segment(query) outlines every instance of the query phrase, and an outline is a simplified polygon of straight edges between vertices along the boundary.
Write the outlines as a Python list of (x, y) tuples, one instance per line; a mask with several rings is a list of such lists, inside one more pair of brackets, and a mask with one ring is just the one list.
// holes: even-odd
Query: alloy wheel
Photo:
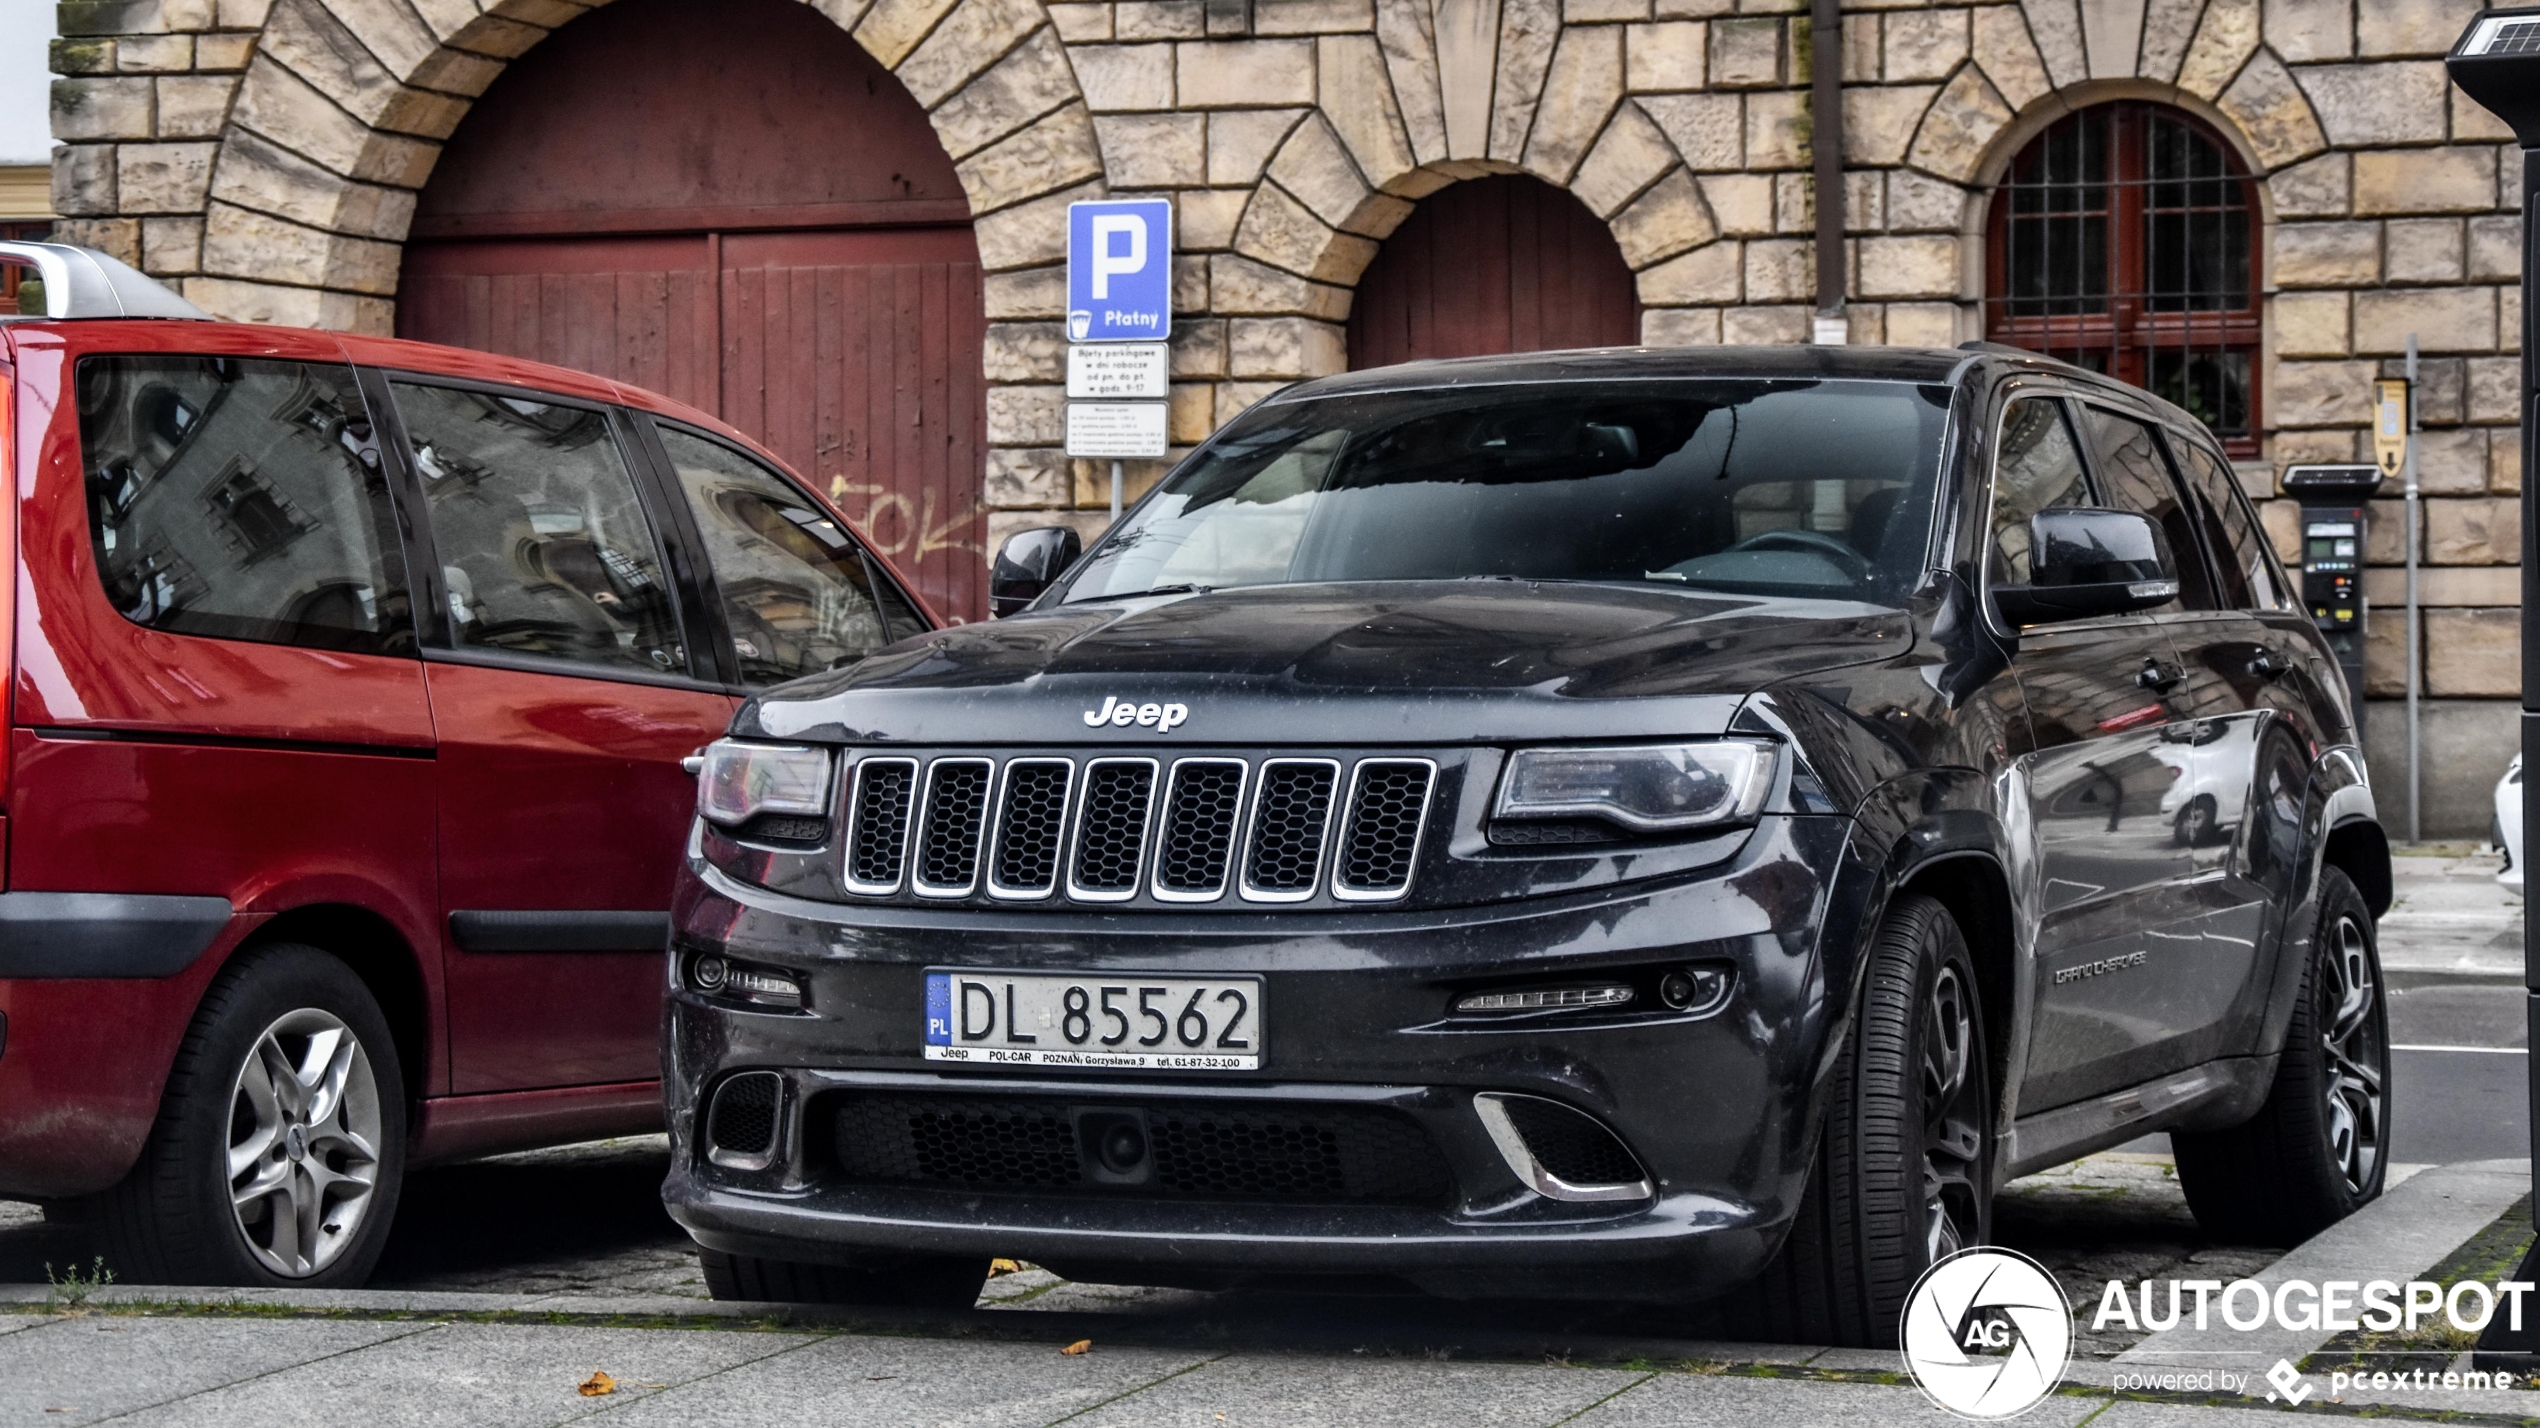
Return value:
[(323, 1271), (352, 1244), (374, 1200), (383, 1130), (380, 1100), (369, 1057), (350, 1027), (328, 1011), (306, 1007), (282, 1015), (255, 1040), (233, 1084), (226, 1174), (235, 1221), (255, 1258), (269, 1271), (287, 1278), (305, 1278)]
[(2324, 1049), (2325, 1095), (2329, 1148), (2351, 1194), (2361, 1195), (2373, 1183), (2383, 1151), (2387, 1072), (2387, 1050), (2376, 970), (2367, 933), (2353, 916), (2340, 916), (2325, 941), (2315, 982), (2315, 1017)]
[(1921, 1084), (1925, 1123), (1923, 1181), (1926, 1251), (1932, 1263), (1977, 1241), (1986, 1105), (1974, 1001), (1960, 967), (1945, 963), (1939, 970), (1923, 1013)]

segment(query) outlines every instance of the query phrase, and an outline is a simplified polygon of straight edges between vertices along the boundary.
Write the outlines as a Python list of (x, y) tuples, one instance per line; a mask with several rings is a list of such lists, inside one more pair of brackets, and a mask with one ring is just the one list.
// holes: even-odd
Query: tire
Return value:
[(2385, 1180), (2389, 1139), (2390, 1078), (2386, 1005), (2373, 918), (2360, 893), (2342, 871), (2330, 866), (2321, 872), (2318, 920), (2273, 1086), (2256, 1116), (2243, 1125), (2220, 1131), (2171, 1134), (2178, 1175), (2191, 1209), (2205, 1234), (2224, 1243), (2269, 1246), (2298, 1245), (2378, 1196)]
[(1995, 1144), (1990, 1066), (1974, 965), (1960, 930), (1946, 908), (1928, 897), (1907, 896), (1895, 903), (1872, 942), (1861, 1004), (1825, 1088), (1824, 1119), (1809, 1181), (1787, 1241), (1752, 1291), (1760, 1333), (1778, 1341), (1872, 1348), (1894, 1348), (1904, 1304), (1916, 1279), (1937, 1259), (1988, 1239)]
[[(341, 1288), (364, 1283), (386, 1243), (401, 1187), (407, 1132), (405, 1081), (389, 1026), (367, 988), (344, 963), (313, 947), (278, 943), (240, 954), (210, 987), (177, 1053), (153, 1127), (133, 1171), (86, 1206), (108, 1265), (123, 1283)], [(236, 1150), (252, 1150), (235, 1178), (229, 1168)], [(234, 1207), (233, 1188), (265, 1190)]]
[(984, 1257), (875, 1255), (869, 1265), (845, 1267), (740, 1256), (699, 1248), (701, 1268), (713, 1300), (958, 1310), (973, 1307), (988, 1276), (991, 1261)]
[(2199, 794), (2178, 814), (2174, 829), (2174, 841), (2181, 846), (2201, 847), (2215, 841), (2219, 832), (2217, 803), (2212, 796)]

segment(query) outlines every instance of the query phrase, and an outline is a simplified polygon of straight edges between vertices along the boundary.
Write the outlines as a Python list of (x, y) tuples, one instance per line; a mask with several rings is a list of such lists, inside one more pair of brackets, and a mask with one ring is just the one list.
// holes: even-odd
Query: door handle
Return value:
[(2262, 652), (2250, 661), (2247, 667), (2249, 674), (2262, 680), (2271, 681), (2279, 679), (2290, 672), (2291, 665), (2269, 653)]
[(2182, 673), (2174, 667), (2165, 665), (2156, 659), (2147, 658), (2136, 678), (2139, 687), (2158, 693), (2165, 693), (2180, 683), (2183, 677)]

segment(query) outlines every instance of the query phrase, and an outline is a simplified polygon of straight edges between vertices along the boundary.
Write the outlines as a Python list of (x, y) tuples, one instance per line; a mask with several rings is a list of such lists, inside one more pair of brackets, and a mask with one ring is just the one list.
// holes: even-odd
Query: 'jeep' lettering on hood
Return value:
[(1100, 727), (1104, 725), (1154, 727), (1160, 732), (1170, 732), (1189, 718), (1189, 708), (1181, 703), (1150, 703), (1138, 704), (1120, 700), (1115, 696), (1107, 696), (1100, 710), (1087, 710), (1082, 718), (1088, 727)]

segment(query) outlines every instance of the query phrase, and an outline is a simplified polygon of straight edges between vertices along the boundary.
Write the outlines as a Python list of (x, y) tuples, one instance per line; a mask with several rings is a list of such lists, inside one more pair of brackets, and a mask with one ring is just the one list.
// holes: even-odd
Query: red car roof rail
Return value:
[(102, 251), (77, 245), (16, 241), (0, 242), (0, 265), (34, 269), (34, 282), (21, 281), (20, 302), (23, 309), (29, 288), (39, 284), (44, 311), (16, 313), (16, 319), (68, 320), (108, 318), (157, 318), (211, 321), (210, 315), (165, 286)]

